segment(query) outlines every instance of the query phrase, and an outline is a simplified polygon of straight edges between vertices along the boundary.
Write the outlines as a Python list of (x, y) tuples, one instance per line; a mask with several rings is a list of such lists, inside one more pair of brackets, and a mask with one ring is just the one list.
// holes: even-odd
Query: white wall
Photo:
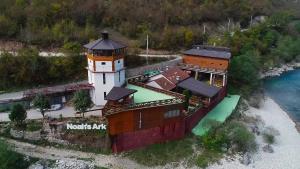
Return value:
[[(112, 62), (110, 61), (96, 61), (96, 72), (112, 72)], [(106, 64), (104, 65), (102, 65), (102, 62)]]
[[(119, 86), (118, 87), (122, 86), (125, 82), (125, 70), (122, 70), (118, 72), (115, 72), (114, 83), (115, 81), (115, 86)], [(119, 78), (120, 75), (120, 80)]]
[[(104, 100), (104, 92), (109, 93), (111, 89), (115, 86), (119, 87), (123, 85), (125, 82), (125, 70), (122, 70), (124, 65), (124, 60), (120, 58), (119, 62), (117, 61), (114, 62), (116, 72), (112, 72), (112, 62), (108, 61), (103, 61), (107, 64), (103, 65), (101, 63), (102, 61), (96, 61), (96, 72), (93, 71), (93, 62), (92, 60), (90, 65), (90, 61), (88, 61), (89, 65), (88, 76), (89, 83), (93, 85), (94, 89), (92, 89), (90, 93), (91, 95), (92, 100), (94, 104), (100, 106), (104, 106), (106, 102), (108, 101)], [(106, 84), (103, 84), (103, 75), (105, 73)], [(119, 78), (120, 75), (120, 80)]]
[(118, 71), (124, 68), (124, 59), (120, 59), (115, 61), (114, 60), (115, 67), (115, 71)]
[(93, 61), (90, 59), (88, 59), (88, 69), (90, 70), (94, 70), (93, 65)]
[(118, 87), (122, 86), (125, 82), (125, 70), (121, 70), (123, 71), (120, 71), (121, 78), (119, 82), (119, 72), (113, 73), (105, 73), (106, 81), (104, 85), (103, 82), (103, 73), (98, 73), (90, 72), (90, 78), (88, 79), (92, 79), (91, 81), (94, 87), (93, 92), (91, 92), (91, 96), (92, 100), (96, 105), (103, 106), (106, 104), (106, 100), (104, 100), (104, 93), (105, 91), (107, 95), (113, 87), (116, 86)]

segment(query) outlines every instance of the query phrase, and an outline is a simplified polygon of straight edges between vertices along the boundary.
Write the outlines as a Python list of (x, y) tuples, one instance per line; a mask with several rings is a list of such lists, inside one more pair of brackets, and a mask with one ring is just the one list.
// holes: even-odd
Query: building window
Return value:
[(121, 79), (121, 71), (117, 72), (119, 73), (119, 83)]
[(103, 84), (106, 84), (106, 75), (107, 74), (103, 73)]
[(106, 62), (101, 62), (101, 65), (106, 65)]
[(106, 99), (106, 92), (104, 92), (104, 99)]
[(164, 118), (171, 118), (180, 116), (180, 110), (171, 110), (164, 113)]

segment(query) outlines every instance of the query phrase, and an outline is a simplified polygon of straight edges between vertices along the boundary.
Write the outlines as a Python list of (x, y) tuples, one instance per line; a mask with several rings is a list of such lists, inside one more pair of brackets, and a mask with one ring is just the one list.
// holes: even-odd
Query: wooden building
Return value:
[(207, 80), (210, 85), (213, 85), (218, 87), (222, 87), (226, 86), (227, 82), (227, 71), (230, 61), (231, 57), (231, 53), (229, 48), (217, 47), (206, 46), (198, 45), (194, 45), (193, 48), (183, 52), (183, 65), (181, 65), (181, 68), (185, 70), (189, 70), (193, 72), (195, 79), (206, 80)]

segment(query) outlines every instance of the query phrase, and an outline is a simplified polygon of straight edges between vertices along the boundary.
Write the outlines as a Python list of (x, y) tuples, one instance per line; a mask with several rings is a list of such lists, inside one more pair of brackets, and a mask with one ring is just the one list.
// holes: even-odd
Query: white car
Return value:
[[(55, 104), (51, 105), (50, 109), (45, 109), (48, 111), (57, 111), (63, 108), (62, 104)], [(38, 108), (36, 108), (36, 111), (40, 112), (40, 109)]]
[(62, 109), (62, 104), (55, 104), (50, 106), (52, 107), (48, 110), (51, 111), (57, 111), (61, 109)]

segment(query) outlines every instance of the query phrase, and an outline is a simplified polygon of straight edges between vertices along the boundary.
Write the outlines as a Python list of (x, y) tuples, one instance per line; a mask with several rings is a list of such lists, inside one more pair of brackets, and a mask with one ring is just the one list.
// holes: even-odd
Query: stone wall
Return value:
[(126, 70), (126, 77), (131, 77), (143, 74), (145, 71), (150, 70), (164, 70), (166, 66), (168, 66), (170, 67), (178, 65), (178, 64), (183, 62), (183, 60), (182, 58), (178, 56), (178, 57), (172, 60), (166, 61), (159, 63), (156, 64), (143, 66), (135, 68), (129, 69)]
[(24, 139), (29, 140), (36, 141), (41, 139), (41, 132), (40, 130), (32, 132), (26, 131), (15, 130), (11, 128), (10, 131), (10, 135), (14, 138), (20, 139)]

